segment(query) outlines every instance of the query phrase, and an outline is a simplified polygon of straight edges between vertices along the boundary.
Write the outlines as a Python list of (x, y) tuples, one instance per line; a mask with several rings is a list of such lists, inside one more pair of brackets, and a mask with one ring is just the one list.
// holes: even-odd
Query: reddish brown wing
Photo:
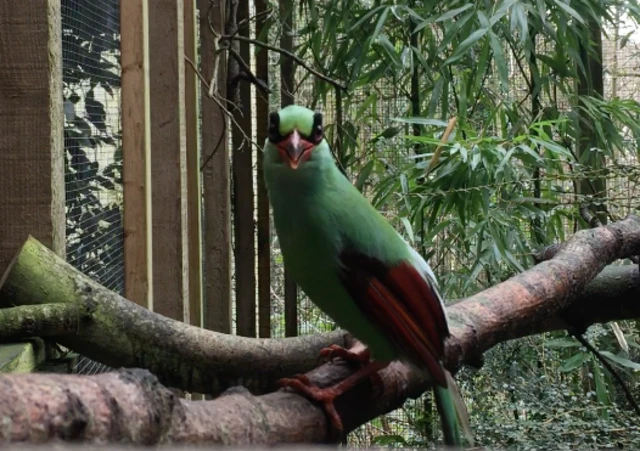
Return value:
[(354, 251), (346, 251), (341, 254), (341, 261), (343, 268), (341, 279), (347, 290), (367, 319), (380, 328), (410, 361), (419, 366), (426, 368), (437, 383), (446, 386), (447, 382), (440, 362), (444, 354), (444, 340), (449, 334), (445, 317), (437, 293), (410, 263), (402, 263), (393, 267), (389, 267), (379, 260)]

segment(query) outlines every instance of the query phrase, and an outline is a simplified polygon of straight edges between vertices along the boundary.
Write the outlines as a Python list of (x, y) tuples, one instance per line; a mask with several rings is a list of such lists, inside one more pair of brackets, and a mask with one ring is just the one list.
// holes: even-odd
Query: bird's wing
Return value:
[(351, 250), (345, 250), (340, 254), (341, 268), (340, 278), (344, 286), (368, 320), (384, 331), (395, 346), (412, 362), (427, 369), (436, 383), (446, 387), (447, 382), (441, 363), (444, 353), (444, 340), (449, 334), (447, 322), (441, 299), (428, 274), (422, 274), (411, 261), (402, 262), (394, 266), (389, 266), (379, 259)]

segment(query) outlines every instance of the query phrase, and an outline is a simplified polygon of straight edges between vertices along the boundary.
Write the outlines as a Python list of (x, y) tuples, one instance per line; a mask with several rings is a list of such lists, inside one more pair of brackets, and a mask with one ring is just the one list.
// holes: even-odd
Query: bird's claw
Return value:
[(343, 432), (343, 425), (339, 415), (334, 405), (334, 400), (341, 393), (338, 393), (330, 387), (326, 388), (320, 388), (315, 385), (304, 375), (297, 375), (292, 378), (284, 378), (279, 380), (277, 384), (282, 387), (289, 387), (302, 394), (322, 404), (333, 428), (340, 434)]
[(363, 364), (370, 362), (370, 354), (369, 350), (365, 348), (364, 350), (357, 352), (351, 351), (341, 346), (334, 344), (320, 350), (320, 360), (329, 361), (333, 363), (336, 358), (340, 358), (348, 362), (353, 362)]

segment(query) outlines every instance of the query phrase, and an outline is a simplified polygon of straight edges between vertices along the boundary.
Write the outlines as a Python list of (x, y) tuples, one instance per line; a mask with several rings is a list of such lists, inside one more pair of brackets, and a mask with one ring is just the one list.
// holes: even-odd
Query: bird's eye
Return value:
[(280, 118), (278, 112), (272, 112), (269, 117), (268, 138), (272, 143), (276, 143), (282, 140), (284, 138), (280, 135), (279, 128), (279, 124)]
[(324, 137), (324, 131), (322, 122), (323, 118), (321, 113), (316, 113), (314, 116), (313, 137), (313, 139), (317, 145)]

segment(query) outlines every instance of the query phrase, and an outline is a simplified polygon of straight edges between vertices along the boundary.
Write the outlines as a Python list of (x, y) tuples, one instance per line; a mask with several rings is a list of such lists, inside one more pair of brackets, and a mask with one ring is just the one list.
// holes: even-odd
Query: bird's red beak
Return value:
[(283, 161), (287, 161), (290, 167), (295, 170), (302, 163), (309, 159), (311, 152), (316, 145), (300, 137), (299, 131), (295, 130), (286, 138), (277, 144), (279, 153)]

